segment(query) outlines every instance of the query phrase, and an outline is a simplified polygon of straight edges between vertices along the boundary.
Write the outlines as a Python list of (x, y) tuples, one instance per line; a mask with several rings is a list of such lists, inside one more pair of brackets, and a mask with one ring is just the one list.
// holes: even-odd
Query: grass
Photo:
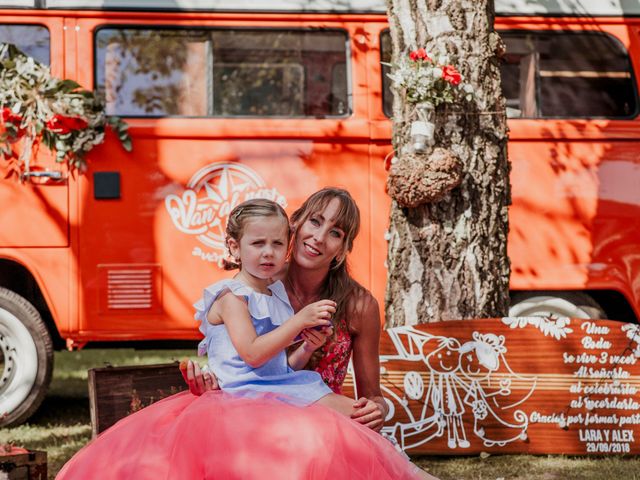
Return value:
[[(0, 430), (0, 444), (10, 443), (27, 448), (47, 451), (49, 478), (53, 479), (64, 463), (78, 450), (90, 440), (91, 434), (87, 385), (87, 370), (94, 367), (160, 363), (169, 362), (193, 355), (193, 350), (140, 351), (131, 349), (108, 350), (98, 349), (88, 349), (78, 352), (57, 352), (55, 358), (55, 368), (50, 390), (41, 407), (28, 424)], [(604, 480), (621, 478), (628, 480), (640, 480), (640, 458), (616, 456), (591, 458), (556, 456), (510, 455), (484, 455), (464, 457), (415, 457), (414, 461), (432, 474), (444, 480), (460, 479), (465, 480)]]

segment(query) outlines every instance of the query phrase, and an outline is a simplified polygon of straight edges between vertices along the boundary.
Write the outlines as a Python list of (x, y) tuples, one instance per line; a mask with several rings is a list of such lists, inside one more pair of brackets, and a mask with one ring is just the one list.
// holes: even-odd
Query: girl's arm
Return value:
[(319, 301), (306, 307), (280, 326), (267, 334), (258, 336), (251, 320), (246, 301), (230, 292), (224, 292), (214, 303), (207, 316), (211, 324), (218, 324), (224, 322), (232, 343), (240, 356), (251, 367), (256, 368), (262, 365), (286, 348), (303, 329), (315, 326), (331, 324), (329, 320), (335, 308), (333, 302), (326, 300)]
[(356, 383), (359, 398), (354, 404), (355, 411), (351, 417), (358, 422), (376, 431), (381, 429), (388, 411), (388, 407), (382, 395), (380, 388), (379, 344), (381, 328), (379, 307), (374, 297), (367, 291), (354, 300), (353, 308), (349, 309), (351, 328), (356, 332), (352, 334), (353, 342), (353, 352), (352, 357)]
[(313, 352), (325, 344), (326, 340), (333, 332), (333, 328), (329, 327), (318, 330), (314, 329), (307, 329), (300, 333), (303, 340), (302, 344), (300, 345), (288, 355), (288, 365), (294, 370), (299, 370), (303, 369), (310, 359)]

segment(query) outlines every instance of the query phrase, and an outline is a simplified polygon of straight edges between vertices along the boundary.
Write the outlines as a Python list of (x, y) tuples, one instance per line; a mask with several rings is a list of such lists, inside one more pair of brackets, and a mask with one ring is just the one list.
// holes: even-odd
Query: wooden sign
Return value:
[(640, 448), (640, 325), (609, 321), (559, 318), (525, 317), (442, 322), (412, 327), (399, 327), (383, 332), (381, 351), (381, 377), (383, 393), (391, 409), (382, 431), (408, 453), (443, 454), (511, 453), (562, 454), (639, 454)]
[(187, 389), (186, 385), (179, 370), (178, 362), (164, 364), (117, 367), (91, 368), (88, 373), (90, 412), (93, 437), (105, 430), (122, 418), (151, 404), (163, 398)]

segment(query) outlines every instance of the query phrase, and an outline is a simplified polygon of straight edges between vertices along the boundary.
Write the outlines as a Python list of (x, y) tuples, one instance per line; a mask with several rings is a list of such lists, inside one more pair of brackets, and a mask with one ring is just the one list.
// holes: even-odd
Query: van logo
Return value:
[(228, 163), (214, 163), (204, 167), (194, 174), (182, 195), (170, 194), (165, 197), (165, 205), (175, 227), (185, 234), (192, 235), (208, 249), (204, 250), (201, 246), (195, 246), (191, 254), (221, 267), (226, 254), (225, 237), (225, 228), (230, 211), (241, 202), (255, 198), (265, 198), (275, 201), (285, 208), (287, 204), (285, 197), (274, 188), (269, 188), (261, 177), (253, 170), (243, 165)]

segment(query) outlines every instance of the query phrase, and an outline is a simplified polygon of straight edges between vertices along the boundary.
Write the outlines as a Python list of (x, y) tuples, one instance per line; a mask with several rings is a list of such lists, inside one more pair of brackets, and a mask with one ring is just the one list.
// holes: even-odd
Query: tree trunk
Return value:
[[(388, 258), (388, 279), (386, 297), (387, 326), (408, 325), (443, 320), (502, 316), (507, 313), (510, 266), (507, 255), (508, 207), (510, 200), (509, 167), (506, 151), (507, 137), (505, 102), (501, 92), (498, 58), (504, 47), (493, 27), (494, 7), (492, 0), (389, 0), (388, 10), (392, 48), (392, 64), (413, 50), (424, 47), (429, 55), (446, 54), (474, 90), (474, 100), (468, 105), (441, 105), (436, 112), (435, 146), (448, 149), (460, 158), (463, 164), (463, 181), (440, 201), (411, 208), (402, 208), (394, 200), (391, 210)], [(399, 94), (394, 99), (393, 140), (394, 152), (401, 152), (402, 146), (408, 144), (410, 123), (415, 119), (415, 107), (404, 102)]]

